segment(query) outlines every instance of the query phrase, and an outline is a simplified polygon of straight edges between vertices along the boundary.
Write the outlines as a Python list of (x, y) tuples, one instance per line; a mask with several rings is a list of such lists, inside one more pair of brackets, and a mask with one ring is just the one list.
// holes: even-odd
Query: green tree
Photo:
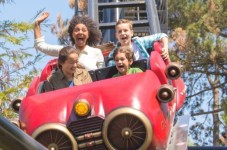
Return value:
[[(35, 68), (35, 64), (41, 59), (40, 53), (35, 56), (30, 53), (34, 47), (23, 47), (24, 42), (28, 39), (28, 34), (33, 28), (33, 24), (28, 22), (18, 22), (7, 20), (0, 20), (0, 114), (8, 118), (16, 117), (16, 114), (11, 111), (10, 106), (10, 102), (17, 97), (21, 97), (25, 96), (27, 90), (34, 76), (39, 71)], [(11, 1), (0, 0), (0, 4), (4, 5), (12, 3)]]
[[(187, 110), (191, 113), (195, 122), (191, 127), (189, 134), (196, 141), (195, 145), (220, 145), (219, 137), (221, 132), (220, 129), (224, 130), (226, 126), (218, 112), (222, 112), (221, 102), (226, 95), (227, 69), (227, 59), (226, 55), (227, 39), (226, 40), (227, 34), (226, 32), (227, 28), (227, 11), (226, 13), (227, 5), (227, 0), (168, 0), (169, 16), (169, 24), (171, 39), (174, 44), (171, 54), (171, 59), (174, 60), (179, 61), (184, 65), (186, 73), (185, 72), (184, 78), (187, 85), (187, 98), (184, 106), (179, 113), (180, 115)], [(195, 119), (198, 114), (200, 119)]]

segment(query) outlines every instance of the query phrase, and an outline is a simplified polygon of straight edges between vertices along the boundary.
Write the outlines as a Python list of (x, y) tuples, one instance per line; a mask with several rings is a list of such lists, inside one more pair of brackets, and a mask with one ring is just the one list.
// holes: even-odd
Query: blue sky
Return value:
[[(0, 5), (0, 21), (7, 20), (13, 20), (19, 22), (32, 22), (35, 20), (32, 20), (37, 13), (39, 11), (43, 9), (44, 9), (50, 13), (50, 15), (47, 23), (50, 24), (55, 23), (58, 14), (61, 14), (63, 19), (71, 19), (74, 14), (74, 9), (71, 9), (68, 4), (68, 0), (56, 0), (54, 1), (50, 0), (46, 1), (38, 0), (14, 0), (14, 2), (9, 4), (7, 3), (3, 5)], [(54, 44), (58, 44), (56, 36), (55, 36), (49, 32), (51, 31), (47, 28), (45, 28), (42, 32), (45, 37), (47, 43)], [(23, 42), (23, 47), (33, 47), (34, 45), (34, 41), (33, 32), (30, 32), (29, 34), (28, 32), (29, 38), (24, 44)], [(41, 69), (52, 57), (50, 57), (46, 56), (37, 66)], [(31, 49), (32, 53), (36, 53), (36, 49)]]

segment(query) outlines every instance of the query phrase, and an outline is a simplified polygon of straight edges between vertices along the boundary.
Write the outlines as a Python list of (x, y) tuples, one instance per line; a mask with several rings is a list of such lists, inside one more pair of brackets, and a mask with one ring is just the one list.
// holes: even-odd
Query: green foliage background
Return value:
[[(39, 54), (35, 56), (31, 54), (33, 47), (26, 47), (22, 44), (28, 39), (28, 33), (33, 30), (33, 24), (29, 22), (16, 22), (9, 20), (0, 20), (0, 114), (8, 118), (13, 118), (17, 116), (10, 108), (10, 104), (13, 99), (24, 96), (33, 78), (39, 71), (36, 69), (35, 64), (41, 59), (41, 55)], [(12, 1), (1, 1), (0, 2), (1, 5), (6, 5), (11, 3)]]
[(183, 107), (179, 113), (180, 116), (186, 113), (184, 112), (189, 112), (192, 116), (193, 123), (190, 129), (189, 134), (194, 141), (196, 145), (220, 145), (219, 137), (223, 131), (227, 133), (226, 124), (225, 117), (219, 117), (222, 116), (227, 116), (223, 108), (224, 103), (222, 103), (227, 96), (227, 85), (226, 87), (227, 79), (227, 31), (227, 0), (168, 0), (170, 38), (174, 45), (171, 52), (171, 59), (180, 62), (184, 65), (185, 69), (184, 79), (187, 85), (187, 98)]

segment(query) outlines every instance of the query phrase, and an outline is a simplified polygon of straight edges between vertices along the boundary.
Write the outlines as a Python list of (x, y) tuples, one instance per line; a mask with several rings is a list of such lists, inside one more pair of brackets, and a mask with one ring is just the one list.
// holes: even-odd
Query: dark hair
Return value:
[(84, 24), (87, 28), (89, 33), (89, 37), (87, 41), (87, 44), (90, 46), (96, 46), (100, 42), (102, 34), (101, 35), (101, 31), (100, 31), (97, 23), (87, 16), (85, 15), (81, 16), (74, 16), (71, 20), (69, 26), (68, 31), (70, 38), (71, 41), (74, 46), (75, 42), (74, 39), (72, 35), (72, 34), (76, 25), (79, 24)]
[(130, 61), (131, 59), (133, 62), (134, 58), (134, 54), (131, 47), (129, 46), (121, 46), (117, 48), (114, 50), (113, 57), (114, 61), (116, 56), (118, 53), (125, 53), (126, 58)]
[(75, 48), (76, 47), (71, 46), (67, 46), (63, 48), (59, 51), (58, 62), (58, 67), (61, 68), (62, 67), (61, 64), (65, 62), (70, 54), (75, 53), (77, 53), (78, 55), (78, 53)]

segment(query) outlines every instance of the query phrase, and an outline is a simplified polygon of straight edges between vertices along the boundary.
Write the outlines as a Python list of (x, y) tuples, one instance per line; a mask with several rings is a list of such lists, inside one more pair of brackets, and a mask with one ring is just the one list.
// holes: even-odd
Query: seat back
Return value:
[(97, 81), (97, 78), (94, 70), (89, 70), (91, 71), (88, 71), (91, 77), (93, 82)]
[(51, 84), (46, 80), (42, 81), (39, 83), (38, 91), (37, 89), (37, 94), (43, 93), (47, 92), (52, 91), (54, 90)]
[[(113, 75), (117, 74), (118, 70), (117, 72), (116, 66), (109, 66), (111, 67), (102, 68), (95, 70), (97, 80), (101, 80), (111, 78), (113, 77)], [(144, 59), (140, 60), (134, 61), (132, 65), (131, 66), (131, 67), (136, 68), (140, 68), (143, 72), (147, 70), (148, 68), (148, 61), (147, 59)]]
[(118, 72), (115, 66), (111, 66), (109, 67), (102, 68), (95, 70), (95, 71), (97, 79), (97, 80), (101, 80), (110, 78), (115, 74)]
[(43, 93), (44, 91), (44, 82), (46, 81), (41, 81), (38, 86), (37, 93), (40, 94), (38, 93)]
[(148, 59), (143, 59), (135, 61), (134, 61), (132, 65), (130, 66), (132, 67), (139, 68), (144, 72), (149, 68), (148, 65), (149, 67), (148, 63)]
[(40, 77), (40, 81), (44, 81), (48, 79), (47, 78), (51, 73), (51, 72), (57, 68), (57, 58), (50, 60), (42, 71)]

